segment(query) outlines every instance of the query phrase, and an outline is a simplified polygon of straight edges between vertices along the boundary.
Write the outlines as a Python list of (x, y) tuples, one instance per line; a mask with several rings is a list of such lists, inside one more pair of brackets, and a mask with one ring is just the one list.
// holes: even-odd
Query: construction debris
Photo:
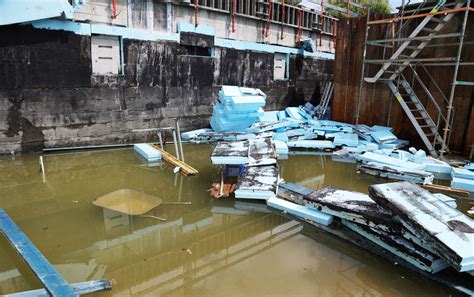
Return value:
[(211, 125), (215, 132), (233, 131), (237, 132), (246, 129), (263, 115), (263, 111), (262, 107), (265, 106), (266, 95), (258, 89), (247, 88), (232, 86), (223, 86), (219, 92), (218, 99), (218, 103), (215, 104), (211, 121)]
[(434, 252), (439, 256), (447, 261), (460, 272), (474, 270), (474, 221), (459, 211), (450, 207), (427, 191), (410, 183), (404, 182), (399, 183), (394, 183), (369, 186), (370, 197), (380, 205), (385, 208), (391, 211), (396, 215), (395, 220), (399, 221), (404, 227), (420, 239), (423, 243), (424, 247)]
[(272, 197), (276, 194), (278, 179), (279, 175), (278, 172), (278, 168), (274, 165), (267, 166), (254, 166), (246, 167), (240, 177), (235, 190), (235, 197), (241, 199), (261, 199), (266, 200)]
[(285, 198), (286, 204), (272, 198), (266, 201), (268, 205), (279, 210), (283, 210), (301, 219), (306, 219), (310, 215), (300, 211), (308, 208), (333, 217), (335, 222), (328, 227), (340, 229), (340, 225), (380, 247), (412, 266), (432, 274), (440, 272), (450, 266), (461, 272), (474, 271), (474, 221), (456, 209), (454, 199), (442, 194), (433, 195), (415, 184), (407, 182), (392, 183), (376, 185), (369, 187), (369, 195), (355, 192), (328, 187), (315, 191), (290, 183), (281, 183), (277, 196)]
[(267, 200), (267, 205), (276, 209), (281, 210), (296, 216), (302, 219), (307, 220), (307, 219), (322, 225), (327, 226), (331, 224), (333, 220), (333, 216), (327, 214), (311, 208), (303, 206), (281, 199), (274, 197)]
[[(262, 139), (229, 142), (223, 141), (218, 143), (212, 153), (211, 158), (212, 163), (216, 165), (226, 165), (221, 176), (221, 183), (214, 183), (211, 194), (217, 198), (223, 196), (228, 196), (231, 191), (235, 193), (235, 198), (250, 199), (267, 199), (275, 195), (279, 177), (279, 174), (272, 141), (268, 138), (260, 138)], [(238, 180), (235, 181), (235, 187), (224, 180), (236, 175), (229, 171), (231, 165), (244, 165), (245, 169), (237, 167)]]
[(134, 151), (137, 153), (149, 163), (153, 163), (161, 160), (162, 159), (162, 155), (159, 151), (149, 144), (143, 143), (141, 144), (134, 144)]
[(474, 192), (474, 172), (472, 169), (470, 170), (467, 168), (472, 168), (472, 165), (467, 165), (467, 167), (463, 168), (453, 168), (452, 173), (452, 179), (451, 186), (453, 187), (467, 190), (471, 192)]

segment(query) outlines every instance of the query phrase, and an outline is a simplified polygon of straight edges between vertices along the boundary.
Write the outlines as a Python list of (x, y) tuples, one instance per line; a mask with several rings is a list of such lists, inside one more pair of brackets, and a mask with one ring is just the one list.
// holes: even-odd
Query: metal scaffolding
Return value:
[[(408, 117), (432, 156), (442, 156), (449, 151), (449, 145), (454, 116), (453, 104), (456, 90), (458, 86), (474, 86), (474, 82), (458, 82), (459, 67), (474, 65), (472, 62), (461, 61), (467, 22), (469, 12), (474, 10), (471, 6), (471, 0), (453, 1), (437, 0), (439, 1), (426, 1), (401, 8), (399, 13), (396, 17), (372, 21), (368, 18), (364, 47), (383, 47), (383, 57), (379, 59), (371, 59), (367, 57), (367, 50), (364, 51), (361, 81), (356, 116), (358, 120), (362, 99), (362, 90), (363, 82), (370, 83), (385, 82)], [(443, 93), (440, 87), (426, 67), (443, 66), (454, 67), (454, 72), (451, 87), (448, 94)], [(441, 47), (456, 46), (457, 50), (456, 55), (452, 57), (434, 58), (418, 57), (425, 48)], [(384, 39), (368, 40), (369, 26), (382, 25), (390, 26)], [(443, 30), (449, 22), (453, 20), (456, 14), (462, 14), (462, 23), (457, 32), (446, 33)], [(434, 106), (434, 112), (429, 113), (425, 105), (419, 98), (419, 92), (428, 98), (428, 102)], [(367, 64), (381, 65), (375, 75), (367, 76)], [(445, 43), (430, 44), (431, 40), (444, 39)], [(436, 90), (436, 95), (431, 92), (429, 86)], [(417, 87), (415, 92), (415, 83)]]

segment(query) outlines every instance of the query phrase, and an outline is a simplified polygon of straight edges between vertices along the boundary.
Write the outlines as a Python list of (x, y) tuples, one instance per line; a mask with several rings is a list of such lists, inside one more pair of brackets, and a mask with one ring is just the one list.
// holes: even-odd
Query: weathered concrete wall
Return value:
[[(181, 117), (182, 130), (207, 127), (212, 111), (212, 103), (216, 101), (218, 91), (221, 85), (228, 84), (261, 88), (268, 96), (267, 109), (275, 109), (306, 100), (317, 99), (320, 92), (320, 82), (332, 74), (332, 61), (309, 58), (290, 58), (290, 80), (273, 80), (273, 54), (221, 48), (215, 48), (214, 57), (189, 56), (185, 46), (174, 43), (148, 41), (124, 40), (125, 74), (117, 76), (92, 76), (90, 44), (90, 37), (76, 35), (62, 31), (37, 30), (27, 26), (0, 27), (0, 35), (5, 37), (0, 42), (0, 155), (15, 151), (32, 151), (50, 147), (121, 143), (150, 140), (154, 133), (131, 133), (133, 129), (150, 128), (171, 125), (176, 117)], [(197, 36), (188, 40), (203, 40)]]
[[(164, 1), (142, 0), (117, 1), (117, 17), (113, 18), (112, 0), (88, 0), (74, 15), (75, 21), (99, 24), (109, 24), (142, 30), (166, 33), (178, 32), (178, 23), (195, 23), (194, 6), (181, 3), (180, 1)], [(216, 37), (230, 39), (253, 42), (258, 42), (291, 47), (296, 46), (297, 41), (298, 27), (294, 25), (284, 25), (283, 29), (284, 33), (281, 39), (281, 22), (270, 22), (268, 30), (268, 37), (263, 34), (266, 22), (254, 16), (240, 14), (236, 15), (235, 32), (231, 30), (232, 24), (229, 12), (207, 7), (201, 3), (198, 12), (198, 24), (214, 28)], [(322, 37), (321, 43), (319, 43), (320, 35), (318, 30), (311, 30), (307, 23), (313, 23), (315, 17), (310, 17), (309, 12), (305, 10), (305, 24), (302, 29), (302, 39), (311, 38), (315, 43), (319, 51), (334, 52), (334, 38), (332, 34), (332, 19), (328, 19), (326, 25), (326, 33)], [(257, 3), (250, 3), (254, 8)], [(289, 13), (287, 7), (287, 19)]]

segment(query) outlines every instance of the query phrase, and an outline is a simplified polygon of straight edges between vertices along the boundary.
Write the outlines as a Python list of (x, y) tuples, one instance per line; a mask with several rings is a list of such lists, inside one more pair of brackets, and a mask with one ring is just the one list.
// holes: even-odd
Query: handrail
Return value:
[(422, 79), (421, 79), (416, 71), (411, 64), (409, 66), (412, 71), (414, 75), (414, 78), (418, 81), (420, 85), (428, 96), (429, 98), (432, 102), (438, 112), (441, 113), (441, 109), (439, 105), (436, 101), (432, 95), (429, 91), (427, 87), (424, 83)]
[[(443, 120), (445, 124), (447, 120), (446, 118), (443, 114), (441, 109), (438, 103), (434, 98), (425, 84), (411, 64), (409, 66), (410, 68), (413, 72), (414, 76), (419, 83), (422, 88), (428, 96), (435, 108), (438, 113), (438, 119), (440, 116)], [(405, 77), (402, 75), (401, 75), (405, 81), (406, 81)]]
[(445, 101), (445, 103), (448, 103), (448, 99), (444, 93), (442, 91), (439, 86), (431, 75), (430, 73), (423, 63), (419, 62), (418, 62), (414, 65), (419, 66), (417, 65), (421, 66), (426, 73), (429, 77), (430, 79), (434, 84), (437, 90), (442, 96)]
[[(407, 22), (403, 23), (403, 20), (401, 20), (402, 24), (400, 28), (395, 35), (396, 36), (401, 37), (403, 30), (408, 24), (410, 24), (413, 19), (409, 19)], [(411, 15), (411, 16), (416, 15), (419, 11), (421, 7), (424, 2), (420, 2), (420, 4), (417, 8), (416, 11), (415, 9)], [(403, 16), (404, 12), (404, 10), (402, 13)]]

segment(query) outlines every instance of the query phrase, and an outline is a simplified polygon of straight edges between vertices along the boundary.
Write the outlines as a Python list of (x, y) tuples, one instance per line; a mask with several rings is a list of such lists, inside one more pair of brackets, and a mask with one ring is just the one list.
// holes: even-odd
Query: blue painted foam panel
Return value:
[(372, 138), (378, 143), (392, 143), (396, 141), (397, 139), (397, 138), (394, 134), (387, 130), (378, 130), (376, 131), (371, 133)]
[(331, 224), (333, 220), (333, 216), (327, 214), (307, 207), (303, 206), (281, 199), (274, 197), (267, 199), (267, 205), (274, 208), (279, 210), (286, 211), (291, 214), (303, 219), (308, 219), (317, 223), (327, 226)]
[(161, 153), (150, 145), (145, 143), (141, 143), (143, 144), (134, 144), (134, 151), (144, 158), (149, 162), (155, 162), (159, 160), (161, 160)]
[(468, 190), (470, 192), (474, 192), (474, 180), (467, 179), (454, 177), (452, 180), (451, 185), (451, 187), (456, 188)]
[(453, 167), (452, 170), (452, 176), (454, 177), (458, 177), (458, 178), (474, 180), (474, 172), (464, 168), (457, 168)]
[(40, 252), (36, 247), (25, 235), (10, 218), (3, 209), (0, 208), (0, 230), (5, 236), (10, 243), (31, 269), (44, 286), (50, 295), (55, 296), (77, 296), (74, 292), (72, 288)]

